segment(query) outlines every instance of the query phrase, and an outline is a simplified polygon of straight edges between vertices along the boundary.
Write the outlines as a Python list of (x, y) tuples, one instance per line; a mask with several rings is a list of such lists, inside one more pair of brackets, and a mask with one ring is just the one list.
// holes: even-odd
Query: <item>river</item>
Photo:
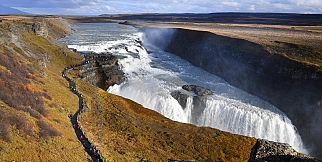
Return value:
[(214, 94), (207, 96), (206, 107), (193, 124), (200, 126), (208, 126), (233, 133), (290, 144), (295, 150), (306, 153), (301, 138), (289, 118), (275, 106), (265, 101), (242, 90), (230, 85), (221, 78), (207, 72), (200, 68), (194, 66), (185, 60), (170, 53), (164, 51), (157, 47), (153, 46), (144, 38), (144, 34), (137, 29), (131, 26), (127, 26), (114, 23), (83, 23), (72, 26), (76, 32), (60, 40), (71, 48), (77, 49), (77, 51), (92, 51), (98, 53), (112, 53), (118, 57), (120, 65), (126, 76), (126, 81), (119, 85), (114, 85), (107, 90), (108, 92), (128, 98), (141, 104), (145, 107), (156, 111), (173, 120), (186, 123), (192, 123), (192, 118), (191, 113), (194, 106), (192, 103), (192, 97), (189, 98), (185, 109), (183, 109), (176, 99), (171, 96), (171, 92), (176, 90), (193, 97), (194, 93), (185, 91), (181, 87), (188, 84), (201, 86), (210, 89)]

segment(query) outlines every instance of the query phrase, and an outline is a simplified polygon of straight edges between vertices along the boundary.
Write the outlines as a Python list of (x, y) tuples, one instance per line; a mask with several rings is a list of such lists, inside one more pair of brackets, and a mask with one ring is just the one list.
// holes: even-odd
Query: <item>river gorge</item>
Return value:
[[(62, 39), (69, 47), (83, 52), (112, 53), (117, 56), (126, 78), (123, 83), (109, 87), (107, 91), (128, 98), (156, 111), (173, 120), (188, 123), (192, 123), (199, 126), (208, 126), (233, 133), (290, 144), (298, 151), (306, 153), (306, 149), (313, 151), (313, 155), (317, 156), (316, 151), (320, 148), (314, 143), (320, 140), (317, 136), (318, 126), (315, 130), (311, 129), (312, 123), (317, 124), (318, 120), (313, 116), (308, 121), (308, 116), (314, 111), (317, 117), (321, 112), (319, 102), (321, 93), (317, 87), (321, 87), (321, 73), (312, 67), (304, 67), (300, 64), (278, 55), (271, 54), (260, 45), (247, 41), (220, 36), (205, 32), (201, 32), (179, 29), (144, 28), (140, 31), (130, 26), (126, 26), (113, 23), (100, 23), (96, 24), (78, 24), (74, 25), (76, 33)], [(209, 89), (212, 93), (201, 98), (192, 91), (186, 91), (181, 87), (185, 85), (196, 85)], [(180, 104), (171, 94), (176, 91), (186, 95), (185, 105)], [(195, 104), (194, 98), (201, 100), (200, 104)], [(304, 142), (303, 146), (301, 136)]]
[[(318, 67), (295, 61), (283, 55), (271, 51), (266, 47), (249, 41), (217, 35), (212, 33), (182, 29), (145, 28), (146, 36), (151, 43), (162, 48), (167, 51), (179, 56), (184, 59), (188, 60), (190, 63), (222, 78), (230, 84), (258, 97), (276, 106), (286, 114), (297, 128), (303, 140), (306, 147), (316, 156), (321, 157), (321, 145), (322, 139), (320, 135), (322, 133), (320, 116), (322, 112), (321, 106), (322, 86), (322, 74)], [(300, 47), (294, 44), (284, 43), (292, 49), (299, 50)], [(274, 41), (281, 45), (283, 42)], [(292, 51), (282, 51), (287, 53)]]

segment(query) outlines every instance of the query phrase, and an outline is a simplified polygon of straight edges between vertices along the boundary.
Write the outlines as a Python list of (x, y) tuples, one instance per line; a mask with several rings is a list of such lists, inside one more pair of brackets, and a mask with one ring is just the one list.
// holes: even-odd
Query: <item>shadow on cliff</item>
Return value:
[(242, 89), (271, 103), (284, 112), (291, 119), (293, 124), (297, 127), (305, 145), (312, 155), (322, 159), (322, 135), (321, 121), (322, 111), (322, 72), (315, 66), (297, 62), (276, 53), (270, 53), (261, 45), (244, 40), (226, 37), (217, 35), (207, 32), (194, 31), (182, 29), (155, 29), (145, 28), (144, 31), (149, 42), (188, 61), (194, 65), (200, 67), (209, 72), (222, 78), (230, 84), (238, 88)]

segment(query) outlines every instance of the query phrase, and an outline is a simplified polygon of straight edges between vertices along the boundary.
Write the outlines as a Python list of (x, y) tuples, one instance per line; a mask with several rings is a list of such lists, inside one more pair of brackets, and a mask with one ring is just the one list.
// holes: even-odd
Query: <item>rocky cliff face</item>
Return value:
[(295, 151), (290, 145), (282, 143), (278, 143), (261, 139), (258, 139), (251, 152), (249, 161), (247, 162), (274, 162), (278, 161), (289, 162), (304, 162), (302, 161), (309, 162), (319, 162), (319, 160), (307, 155), (302, 154)]
[[(146, 32), (147, 39), (152, 43), (158, 46), (164, 46), (163, 39), (168, 39), (169, 44), (164, 49), (187, 60), (196, 66), (200, 67), (209, 72), (223, 78), (232, 85), (242, 89), (263, 99), (273, 104), (286, 113), (298, 130), (305, 144), (314, 155), (322, 159), (322, 154), (320, 150), (322, 150), (322, 130), (320, 118), (322, 114), (322, 73), (319, 67), (291, 60), (280, 53), (269, 52), (264, 46), (244, 40), (216, 35), (212, 33), (181, 29), (177, 29), (171, 37), (156, 39), (152, 32)], [(158, 31), (165, 32), (164, 28)], [(145, 32), (152, 29), (146, 28)], [(282, 52), (288, 52), (287, 48)]]
[[(194, 85), (183, 85), (182, 88), (183, 90), (187, 91), (191, 92), (190, 91), (194, 92), (194, 96), (193, 94), (192, 99), (193, 97), (192, 101), (193, 107), (191, 112), (191, 116), (192, 116), (191, 122), (195, 124), (198, 124), (198, 121), (197, 121), (202, 113), (206, 107), (207, 95), (212, 95), (212, 91), (208, 89), (204, 88), (200, 86)], [(185, 109), (187, 105), (187, 101), (190, 96), (189, 95), (178, 90), (177, 91), (173, 91), (171, 94), (171, 96), (177, 100), (182, 107), (184, 109)]]
[(84, 54), (84, 57), (89, 63), (79, 68), (79, 70), (80, 74), (78, 76), (79, 78), (96, 86), (106, 91), (107, 90), (109, 86), (111, 86), (115, 84), (121, 84), (124, 80), (125, 79), (123, 71), (119, 69), (118, 61), (116, 57), (112, 55), (100, 54)]
[(41, 36), (46, 37), (48, 36), (47, 24), (44, 22), (36, 22), (32, 25), (32, 29), (37, 36)]

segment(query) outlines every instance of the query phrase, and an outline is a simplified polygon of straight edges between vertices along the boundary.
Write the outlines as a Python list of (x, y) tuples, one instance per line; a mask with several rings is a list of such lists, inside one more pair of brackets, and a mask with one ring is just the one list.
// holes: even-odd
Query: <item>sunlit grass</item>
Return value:
[[(88, 108), (80, 117), (80, 122), (88, 138), (96, 145), (103, 155), (108, 161), (138, 161), (142, 158), (148, 159), (152, 161), (165, 161), (169, 158), (176, 159), (182, 159), (200, 160), (208, 158), (217, 161), (247, 161), (251, 150), (256, 141), (256, 139), (233, 134), (206, 127), (199, 127), (189, 124), (184, 124), (167, 119), (157, 112), (144, 108), (140, 105), (130, 100), (115, 95), (109, 94), (104, 91), (85, 82), (76, 79), (77, 89), (84, 95), (85, 103)], [(14, 44), (9, 45), (13, 53), (19, 55), (29, 67), (36, 71), (31, 82), (28, 89), (45, 93), (50, 97), (43, 97), (45, 109), (49, 111), (47, 116), (41, 116), (41, 119), (61, 133), (61, 135), (52, 137), (44, 138), (39, 136), (40, 129), (37, 124), (38, 120), (27, 113), (19, 111), (0, 101), (1, 109), (12, 115), (20, 114), (25, 116), (35, 132), (33, 135), (26, 135), (14, 126), (10, 128), (10, 132), (11, 142), (0, 140), (0, 161), (86, 161), (88, 157), (82, 146), (77, 139), (67, 114), (73, 114), (78, 108), (78, 98), (69, 90), (67, 81), (61, 77), (61, 72), (66, 67), (81, 62), (82, 58), (78, 55), (68, 50), (66, 46), (60, 46), (54, 45), (48, 40), (29, 31), (21, 32), (23, 45), (21, 49)], [(58, 24), (51, 24), (52, 32), (61, 30)], [(40, 66), (39, 61), (43, 61), (46, 55), (50, 56), (46, 61), (46, 67)], [(27, 55), (23, 52), (33, 53), (35, 57)], [(6, 67), (0, 65), (0, 70), (7, 70)], [(0, 45), (0, 52), (3, 52), (5, 47)], [(7, 30), (7, 25), (2, 28)], [(70, 73), (71, 76), (78, 73)]]
[[(31, 84), (25, 85), (26, 90), (46, 93), (50, 97), (43, 98), (45, 102), (44, 104), (45, 108), (48, 112), (48, 116), (41, 116), (41, 120), (44, 121), (56, 130), (62, 134), (58, 136), (42, 138), (39, 134), (41, 130), (38, 126), (38, 119), (32, 117), (29, 113), (17, 110), (0, 101), (1, 110), (6, 112), (9, 116), (6, 117), (21, 115), (26, 117), (26, 121), (35, 133), (28, 134), (24, 133), (14, 125), (9, 127), (9, 133), (10, 141), (7, 141), (0, 139), (0, 161), (85, 161), (90, 157), (83, 151), (82, 146), (77, 139), (67, 114), (74, 113), (78, 108), (77, 97), (70, 92), (66, 81), (61, 76), (61, 71), (68, 66), (79, 62), (82, 58), (78, 55), (71, 52), (66, 48), (63, 49), (66, 50), (67, 56), (63, 55), (61, 51), (63, 48), (52, 45), (47, 39), (35, 35), (29, 32), (24, 32), (22, 41), (24, 50), (21, 49), (14, 44), (10, 44), (8, 48), (13, 49), (12, 55), (20, 57), (20, 59), (35, 71), (33, 75), (34, 79), (29, 79)], [(38, 65), (38, 61), (43, 57), (45, 53), (51, 58), (47, 63), (47, 69)], [(23, 52), (26, 51), (34, 54), (38, 58), (29, 57)], [(3, 46), (0, 46), (0, 52), (4, 52), (7, 47)], [(8, 70), (8, 69), (0, 64), (1, 70)], [(45, 72), (46, 76), (41, 75)]]
[(247, 161), (249, 157), (251, 149), (255, 143), (256, 139), (233, 134), (214, 129), (207, 127), (199, 127), (189, 124), (185, 124), (173, 121), (164, 117), (160, 114), (154, 111), (144, 108), (140, 105), (130, 100), (114, 95), (110, 94), (87, 83), (81, 81), (77, 81), (78, 89), (84, 96), (86, 104), (90, 108), (82, 113), (80, 119), (83, 128), (87, 135), (101, 151), (104, 157), (111, 161), (139, 161), (142, 157), (154, 161), (165, 161), (169, 158), (178, 159), (202, 160), (208, 158), (220, 161)]

